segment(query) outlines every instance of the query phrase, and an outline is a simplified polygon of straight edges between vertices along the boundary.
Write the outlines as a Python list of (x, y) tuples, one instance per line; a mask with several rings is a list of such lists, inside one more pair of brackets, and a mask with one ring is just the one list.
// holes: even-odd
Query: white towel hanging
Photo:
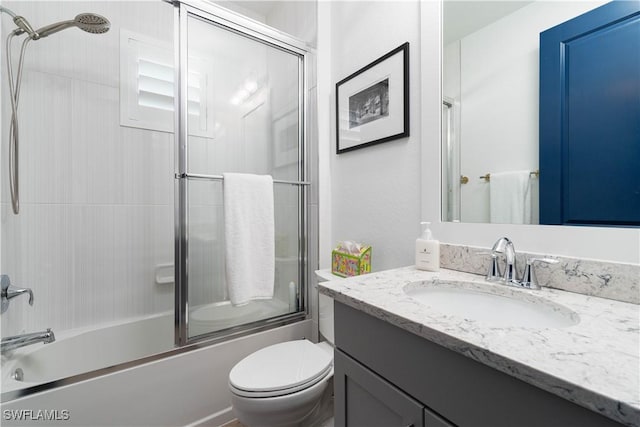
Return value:
[(225, 232), (225, 268), (226, 280), (230, 301), (234, 306), (243, 305), (252, 300), (273, 298), (274, 292), (275, 260), (275, 239), (273, 183), (272, 177), (267, 175), (223, 173)]
[(531, 224), (531, 216), (530, 171), (513, 171), (507, 172), (491, 173), (490, 186), (490, 223), (517, 224)]

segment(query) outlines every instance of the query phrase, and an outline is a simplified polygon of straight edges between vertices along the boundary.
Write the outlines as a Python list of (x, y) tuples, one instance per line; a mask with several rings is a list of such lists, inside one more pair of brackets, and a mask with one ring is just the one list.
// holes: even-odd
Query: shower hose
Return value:
[(8, 35), (6, 42), (7, 75), (8, 75), (11, 106), (12, 113), (9, 134), (9, 177), (12, 209), (14, 214), (19, 214), (19, 137), (18, 108), (24, 57), (27, 45), (31, 41), (30, 37), (25, 38), (22, 43), (19, 60), (16, 78), (14, 82), (11, 52), (11, 43), (13, 38), (25, 32), (21, 29), (16, 29)]

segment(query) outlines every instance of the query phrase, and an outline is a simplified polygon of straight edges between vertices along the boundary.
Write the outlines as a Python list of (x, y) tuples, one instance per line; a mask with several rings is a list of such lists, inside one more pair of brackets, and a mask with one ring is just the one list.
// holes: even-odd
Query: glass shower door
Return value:
[[(266, 324), (269, 319), (280, 319), (304, 311), (303, 296), (305, 269), (305, 186), (303, 114), (304, 98), (304, 52), (293, 48), (261, 34), (260, 27), (248, 28), (220, 16), (181, 6), (181, 64), (188, 63), (188, 72), (181, 76), (182, 124), (179, 158), (178, 195), (180, 202), (179, 281), (181, 295), (177, 297), (177, 324), (180, 328), (179, 344), (191, 341), (196, 337), (228, 336), (236, 330), (241, 331)], [(233, 306), (230, 301), (225, 274), (225, 221), (223, 211), (223, 175), (226, 171), (272, 176), (274, 180), (275, 250), (275, 291), (272, 299), (253, 301), (243, 306)]]

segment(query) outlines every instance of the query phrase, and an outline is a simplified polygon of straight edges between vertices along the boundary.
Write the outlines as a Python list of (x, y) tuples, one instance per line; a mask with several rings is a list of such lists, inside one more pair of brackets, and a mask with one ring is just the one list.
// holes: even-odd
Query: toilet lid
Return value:
[(331, 369), (333, 360), (332, 355), (305, 339), (280, 343), (263, 348), (246, 357), (233, 367), (229, 375), (229, 382), (233, 388), (250, 392), (270, 392), (294, 388), (313, 381), (327, 373)]

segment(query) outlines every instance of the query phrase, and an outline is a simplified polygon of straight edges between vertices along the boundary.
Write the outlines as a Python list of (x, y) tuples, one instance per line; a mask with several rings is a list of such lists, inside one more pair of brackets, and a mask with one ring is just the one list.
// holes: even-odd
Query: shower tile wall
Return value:
[[(26, 57), (20, 104), (21, 142), (21, 214), (15, 217), (10, 210), (7, 169), (9, 102), (2, 102), (0, 210), (1, 272), (10, 275), (15, 285), (33, 288), (36, 299), (33, 308), (21, 297), (12, 301), (9, 311), (2, 315), (2, 336), (52, 327), (55, 332), (173, 310), (173, 283), (156, 284), (156, 266), (174, 262), (173, 177), (174, 159), (173, 134), (120, 126), (120, 30), (127, 30), (173, 45), (173, 7), (164, 1), (21, 2), (3, 0), (2, 5), (26, 17), (36, 28), (89, 11), (103, 15), (111, 21), (111, 30), (103, 35), (91, 35), (72, 28), (31, 44)], [(204, 182), (193, 186), (192, 223), (197, 238), (192, 241), (198, 247), (191, 264), (203, 266), (193, 274), (209, 284), (221, 270), (222, 226), (204, 227), (222, 216), (220, 185)], [(272, 2), (271, 6), (252, 17), (316, 45), (316, 2)], [(229, 134), (220, 136), (214, 145), (205, 138), (191, 137), (194, 172), (217, 173), (234, 170), (247, 152), (231, 136), (238, 130), (228, 129)], [(278, 227), (288, 229), (297, 222), (297, 197), (291, 188), (276, 190)], [(224, 290), (205, 286), (197, 290), (199, 304), (225, 299)], [(309, 270), (317, 269), (317, 232), (309, 236)], [(277, 179), (295, 179), (295, 166), (285, 164), (271, 171)], [(289, 278), (297, 267), (284, 258), (277, 267), (277, 274)], [(309, 219), (317, 222), (317, 189), (311, 187)], [(309, 164), (316, 165), (317, 137), (310, 132)], [(270, 153), (255, 157), (258, 169), (270, 172), (262, 162)], [(310, 78), (309, 95), (315, 100), (316, 86), (314, 74)], [(221, 2), (244, 13), (243, 2)], [(288, 286), (280, 287), (277, 298), (287, 301)], [(3, 38), (13, 25), (3, 16)], [(1, 83), (3, 97), (8, 92), (4, 70)], [(283, 247), (297, 247), (298, 241), (289, 237)], [(313, 102), (308, 116), (313, 125), (316, 112)], [(310, 178), (316, 183), (317, 171), (312, 168)], [(172, 271), (163, 268), (161, 276), (170, 276)]]
[[(9, 274), (15, 285), (33, 288), (35, 304), (31, 308), (24, 297), (16, 298), (2, 318), (2, 336), (50, 327), (57, 331), (109, 322), (155, 313), (171, 312), (173, 305), (173, 284), (155, 284), (156, 265), (173, 262), (173, 134), (120, 126), (120, 29), (126, 29), (173, 44), (173, 8), (165, 2), (52, 2), (4, 1), (3, 5), (24, 16), (37, 28), (58, 21), (72, 19), (76, 14), (89, 11), (103, 15), (111, 21), (111, 30), (103, 35), (91, 35), (75, 29), (70, 29), (30, 44), (26, 56), (20, 103), (20, 140), (21, 213), (15, 217), (11, 212), (8, 191), (8, 120), (11, 112), (7, 101), (2, 103), (1, 261), (2, 274)], [(3, 54), (2, 94), (8, 94)], [(3, 41), (12, 24), (3, 15)]]

